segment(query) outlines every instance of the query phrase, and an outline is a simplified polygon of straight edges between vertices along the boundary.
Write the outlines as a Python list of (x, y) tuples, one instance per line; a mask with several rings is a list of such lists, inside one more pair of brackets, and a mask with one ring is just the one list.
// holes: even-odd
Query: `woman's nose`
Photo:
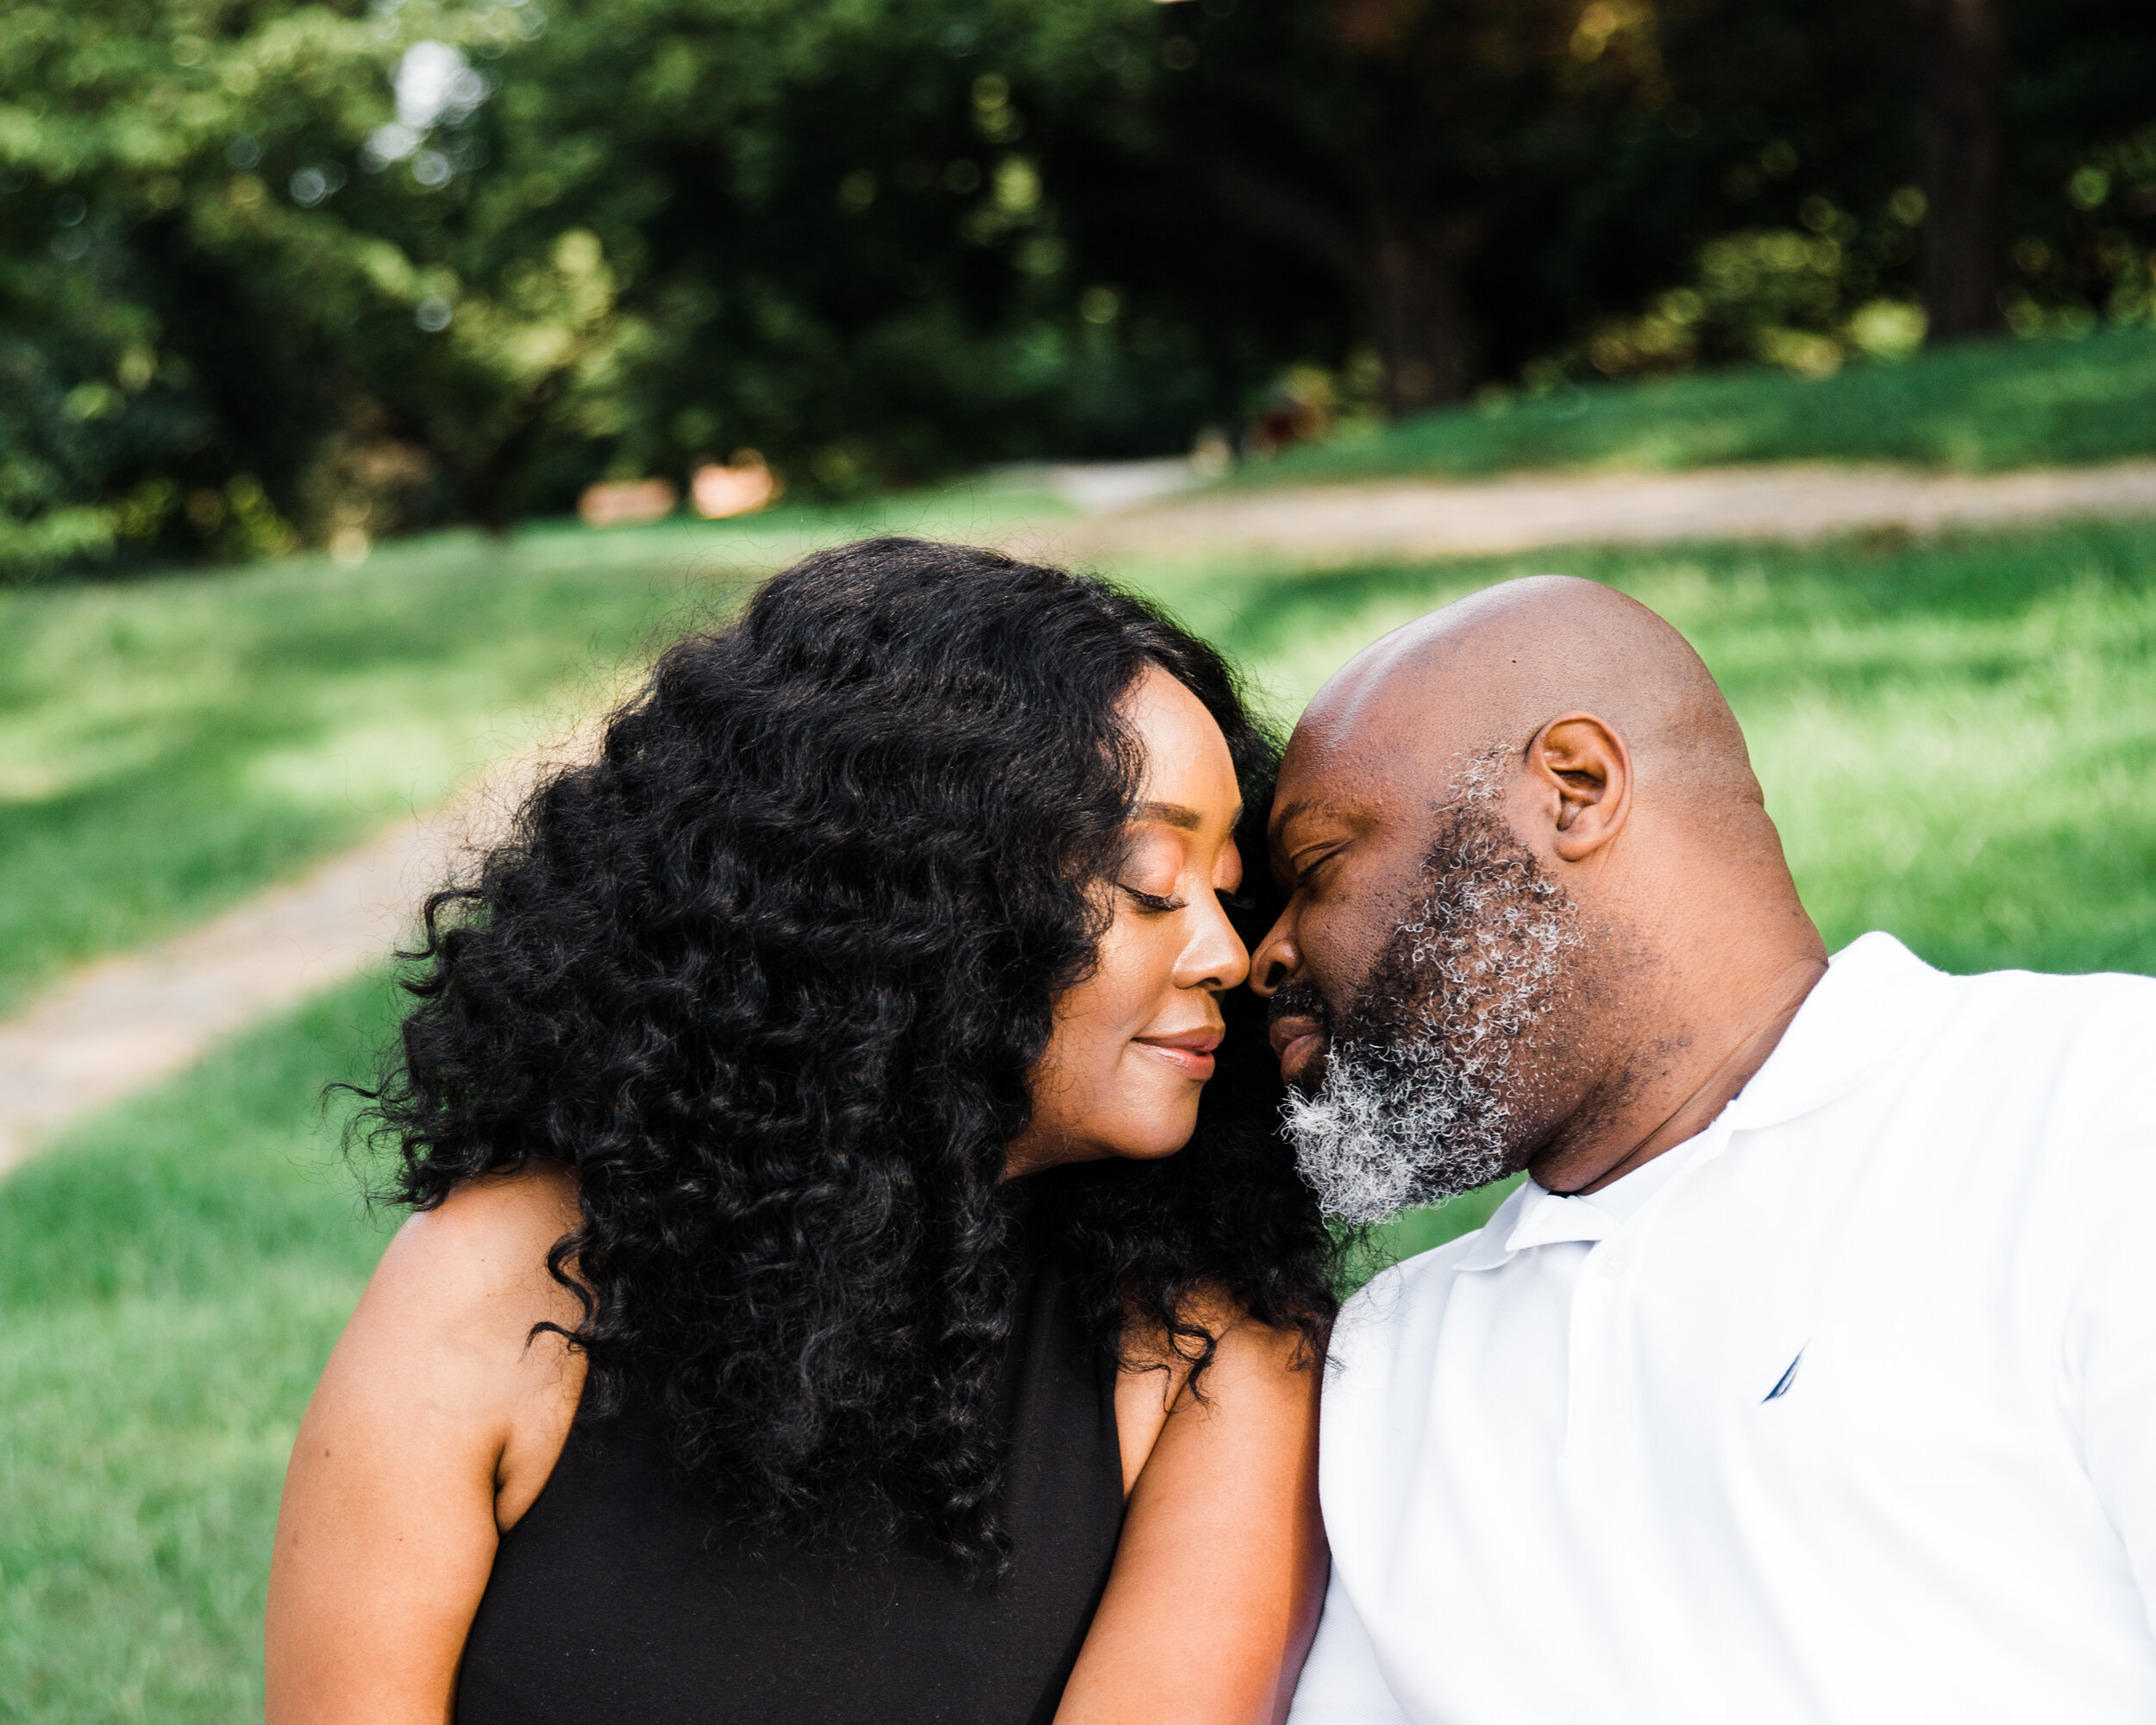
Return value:
[(1200, 987), (1215, 991), (1232, 988), (1244, 982), (1250, 972), (1250, 955), (1216, 900), (1201, 919), (1200, 930), (1185, 951), (1178, 981), (1185, 987)]

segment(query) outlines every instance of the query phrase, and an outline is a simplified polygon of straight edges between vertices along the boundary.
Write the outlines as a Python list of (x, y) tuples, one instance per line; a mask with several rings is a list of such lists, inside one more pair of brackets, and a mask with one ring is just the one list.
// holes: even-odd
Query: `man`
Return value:
[[(1507, 583), (1438, 612), (1372, 647), (1321, 691), (1290, 742), (1273, 815), (1274, 858), (1293, 899), (1255, 957), (1305, 1172), (1337, 1214), (1363, 1221), (1524, 1169), (1529, 1176), (1482, 1231), (1381, 1275), (1341, 1316), (1325, 1392), (1320, 1486), (1335, 1566), (1325, 1618), (1290, 1716), (1295, 1725), (1645, 1725), (2156, 1720), (2156, 982), (2121, 976), (1943, 975), (1876, 932), (1832, 961), (1797, 898), (1735, 721), (1697, 656), (1651, 612), (1594, 583), (1551, 578)], [(1974, 734), (1933, 767), (1951, 782), (1984, 773), (1987, 739)]]

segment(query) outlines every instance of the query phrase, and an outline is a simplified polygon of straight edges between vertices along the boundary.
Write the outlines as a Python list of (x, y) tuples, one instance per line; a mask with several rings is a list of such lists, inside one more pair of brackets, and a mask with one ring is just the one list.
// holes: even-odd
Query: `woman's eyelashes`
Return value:
[[(1156, 913), (1168, 913), (1188, 908), (1188, 900), (1180, 897), (1149, 893), (1125, 883), (1119, 883), (1121, 890), (1144, 911)], [(1230, 911), (1240, 913), (1256, 909), (1258, 901), (1256, 895), (1215, 889), (1215, 895), (1219, 903)]]

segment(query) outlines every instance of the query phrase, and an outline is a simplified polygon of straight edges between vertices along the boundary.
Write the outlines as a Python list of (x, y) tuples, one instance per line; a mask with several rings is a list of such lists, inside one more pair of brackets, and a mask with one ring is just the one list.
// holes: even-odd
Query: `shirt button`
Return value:
[(1598, 1260), (1600, 1272), (1603, 1276), (1613, 1279), (1622, 1276), (1629, 1267), (1628, 1257), (1621, 1249), (1608, 1249), (1601, 1254)]

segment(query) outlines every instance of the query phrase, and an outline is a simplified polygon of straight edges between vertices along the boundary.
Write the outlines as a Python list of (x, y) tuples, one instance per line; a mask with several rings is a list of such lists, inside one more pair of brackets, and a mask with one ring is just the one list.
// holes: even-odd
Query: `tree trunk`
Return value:
[(1917, 0), (1923, 90), (1925, 223), (1923, 290), (1930, 340), (1944, 341), (1996, 330), (2002, 320), (1997, 298), (2001, 279), (1999, 216), (2001, 188), (2003, 0)]
[(1362, 285), (1370, 336), (1383, 370), (1384, 411), (1395, 419), (1462, 398), (1470, 382), (1472, 345), (1466, 308), (1458, 285), (1451, 248), (1440, 237), (1403, 238), (1387, 234), (1370, 245)]
[(1463, 397), (1472, 375), (1471, 322), (1459, 284), (1459, 267), (1485, 232), (1484, 222), (1472, 212), (1436, 210), (1407, 188), (1364, 174), (1330, 204), (1251, 170), (1235, 159), (1207, 151), (1199, 185), (1231, 222), (1294, 248), (1332, 274), (1362, 315), (1383, 371), (1384, 411), (1395, 418)]

